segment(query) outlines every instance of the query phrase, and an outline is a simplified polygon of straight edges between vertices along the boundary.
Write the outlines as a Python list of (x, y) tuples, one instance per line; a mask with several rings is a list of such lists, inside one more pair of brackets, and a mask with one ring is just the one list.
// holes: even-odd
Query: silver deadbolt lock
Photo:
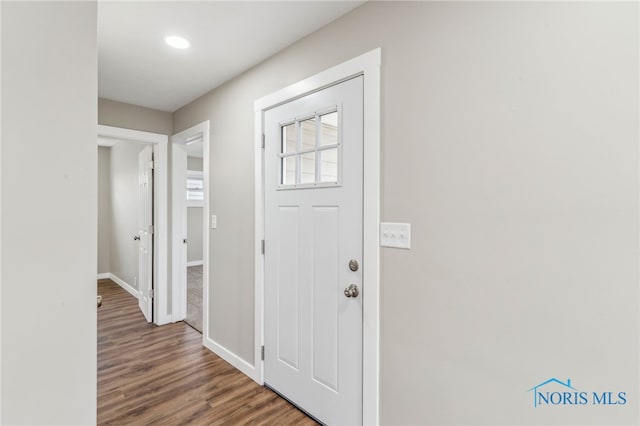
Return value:
[(357, 286), (358, 285), (352, 284), (348, 286), (350, 287), (345, 288), (344, 293), (347, 298), (354, 298), (358, 296), (359, 294), (359, 290)]
[(349, 268), (350, 270), (355, 272), (356, 271), (359, 269), (359, 265), (357, 261), (353, 259), (349, 261)]

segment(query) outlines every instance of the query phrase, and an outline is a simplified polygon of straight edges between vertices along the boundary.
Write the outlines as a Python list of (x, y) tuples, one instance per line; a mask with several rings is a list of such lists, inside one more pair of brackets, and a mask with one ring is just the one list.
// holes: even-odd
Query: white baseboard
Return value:
[(261, 384), (260, 379), (257, 375), (257, 371), (255, 367), (239, 357), (221, 345), (207, 337), (203, 338), (203, 345), (207, 348), (226, 361), (241, 372), (259, 384)]
[(97, 274), (97, 278), (98, 280), (102, 279), (106, 279), (110, 278), (110, 274), (108, 273), (99, 273)]
[(198, 266), (203, 265), (203, 260), (197, 260), (199, 261), (195, 261), (187, 262), (186, 266), (189, 267), (194, 266)]
[(115, 275), (109, 272), (108, 277), (110, 279), (119, 285), (137, 299), (139, 299), (140, 295), (138, 291), (123, 280)]

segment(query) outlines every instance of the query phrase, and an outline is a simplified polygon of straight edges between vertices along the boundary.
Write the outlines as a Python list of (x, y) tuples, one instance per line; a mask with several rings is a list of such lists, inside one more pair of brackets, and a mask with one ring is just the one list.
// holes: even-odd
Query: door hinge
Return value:
[(148, 297), (150, 298), (154, 298), (155, 296), (155, 294), (154, 289), (149, 289), (148, 292)]
[(149, 169), (153, 170), (154, 168), (154, 161), (149, 161), (148, 165)]
[(262, 137), (262, 149), (266, 148), (265, 147), (265, 135), (263, 132)]
[(262, 345), (261, 350), (261, 360), (263, 360), (264, 362), (265, 356), (265, 347), (266, 346)]
[(149, 234), (153, 234), (154, 232), (154, 227), (153, 225), (149, 225)]
[(264, 238), (261, 242), (261, 252), (264, 256), (265, 252), (265, 242)]

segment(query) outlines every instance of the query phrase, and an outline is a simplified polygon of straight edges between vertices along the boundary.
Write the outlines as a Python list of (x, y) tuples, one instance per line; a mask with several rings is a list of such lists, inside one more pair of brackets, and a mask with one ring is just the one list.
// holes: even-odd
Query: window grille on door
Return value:
[(337, 106), (329, 109), (289, 121), (281, 124), (280, 156), (280, 180), (278, 189), (291, 189), (330, 186), (339, 186), (341, 177), (341, 151), (340, 112)]

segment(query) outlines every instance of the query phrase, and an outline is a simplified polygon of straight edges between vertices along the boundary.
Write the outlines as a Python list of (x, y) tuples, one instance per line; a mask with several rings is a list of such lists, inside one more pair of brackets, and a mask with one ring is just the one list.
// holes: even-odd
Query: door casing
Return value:
[(97, 125), (98, 144), (100, 145), (100, 139), (113, 139), (141, 143), (152, 144), (154, 151), (154, 215), (153, 272), (155, 280), (154, 285), (155, 295), (153, 303), (153, 322), (157, 325), (163, 325), (171, 322), (171, 316), (168, 312), (168, 272), (167, 268), (168, 260), (168, 232), (167, 223), (168, 197), (167, 193), (168, 173), (168, 136), (160, 134), (103, 125)]
[(254, 363), (253, 368), (242, 370), (259, 384), (264, 384), (264, 363), (261, 359), (264, 340), (264, 258), (262, 253), (264, 234), (264, 155), (263, 145), (264, 123), (264, 112), (270, 109), (331, 86), (359, 75), (364, 75), (364, 122), (363, 259), (363, 286), (367, 286), (363, 296), (363, 424), (379, 424), (379, 361), (380, 357), (379, 336), (380, 251), (379, 244), (380, 199), (380, 82), (381, 48), (373, 50), (257, 100), (254, 105), (255, 117), (255, 228), (254, 251), (255, 273), (255, 322)]

